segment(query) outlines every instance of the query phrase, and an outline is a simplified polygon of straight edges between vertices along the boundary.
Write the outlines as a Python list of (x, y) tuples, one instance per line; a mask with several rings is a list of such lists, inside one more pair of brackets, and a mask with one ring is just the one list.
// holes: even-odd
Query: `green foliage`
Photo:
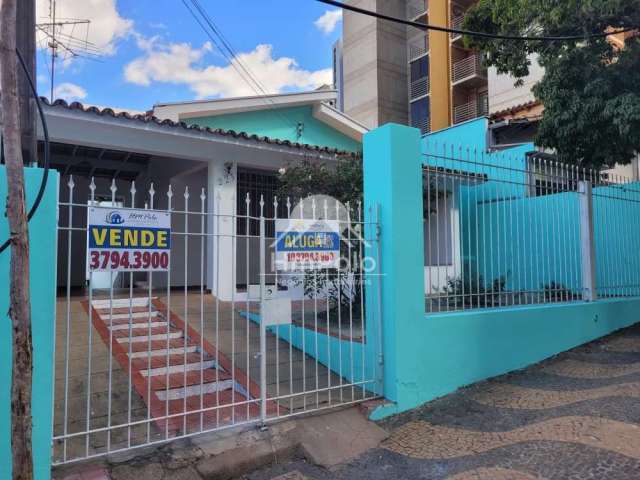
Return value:
[[(361, 158), (342, 157), (333, 165), (308, 159), (289, 164), (279, 177), (278, 197), (291, 197), (292, 203), (310, 196), (322, 194), (330, 196), (351, 207), (351, 221), (357, 221), (360, 214), (358, 208), (363, 198), (363, 174)], [(361, 309), (363, 291), (361, 270), (362, 241), (356, 238), (362, 235), (360, 224), (354, 222), (350, 228), (354, 239), (349, 246), (347, 241), (342, 241), (340, 247), (341, 257), (349, 262), (341, 273), (336, 269), (321, 270), (308, 272), (300, 279), (306, 296), (311, 298), (323, 291), (327, 293), (331, 303), (332, 310), (338, 308), (352, 313), (354, 319), (360, 319), (362, 314)]]
[(342, 157), (338, 159), (335, 165), (328, 165), (322, 162), (307, 159), (287, 165), (283, 173), (279, 176), (280, 186), (277, 194), (282, 197), (290, 197), (294, 199), (306, 198), (311, 195), (320, 194), (329, 195), (344, 204), (348, 203), (354, 207), (363, 199), (363, 174), (361, 158)]
[[(465, 37), (466, 46), (478, 48), (484, 52), (487, 65), (496, 67), (499, 73), (512, 74), (520, 82), (529, 72), (531, 54), (535, 54), (545, 71), (544, 78), (533, 88), (534, 96), (544, 104), (545, 109), (536, 140), (537, 145), (556, 150), (561, 160), (589, 167), (629, 163), (635, 151), (640, 151), (640, 37), (627, 39), (624, 49), (617, 48), (605, 38), (566, 42), (514, 41), (484, 39)], [(563, 36), (586, 35), (616, 29), (640, 26), (640, 0), (480, 0), (467, 14), (463, 25), (465, 29), (502, 34), (532, 36)]]
[(542, 285), (542, 287), (546, 301), (555, 302), (560, 302), (580, 299), (581, 295), (577, 294), (568, 287), (561, 283), (552, 281), (550, 283)]
[(448, 278), (446, 286), (442, 288), (439, 296), (446, 298), (449, 307), (466, 307), (489, 308), (504, 305), (505, 299), (503, 298), (506, 291), (507, 276), (501, 276), (492, 280), (487, 286), (483, 276), (472, 272), (466, 272), (464, 276), (452, 278)]

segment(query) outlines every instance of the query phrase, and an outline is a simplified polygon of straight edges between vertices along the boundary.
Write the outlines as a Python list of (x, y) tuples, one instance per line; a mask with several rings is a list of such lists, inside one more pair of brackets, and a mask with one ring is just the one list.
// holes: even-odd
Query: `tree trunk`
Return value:
[(3, 114), (3, 122), (2, 126), (8, 190), (6, 213), (9, 225), (11, 246), (10, 281), (10, 305), (9, 314), (12, 323), (13, 343), (11, 400), (12, 464), (13, 479), (28, 480), (33, 479), (32, 442), (31, 395), (32, 379), (32, 348), (29, 280), (29, 253), (28, 228), (25, 205), (23, 164), (21, 146), (21, 137), (17, 80), (16, 45), (16, 20), (17, 0), (2, 0), (2, 7), (0, 11), (0, 88), (2, 92), (1, 103)]

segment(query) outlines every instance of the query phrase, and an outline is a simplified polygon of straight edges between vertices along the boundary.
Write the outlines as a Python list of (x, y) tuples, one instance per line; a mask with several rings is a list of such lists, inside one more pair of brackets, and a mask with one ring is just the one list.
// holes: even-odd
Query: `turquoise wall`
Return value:
[[(422, 183), (422, 159), (420, 153), (420, 132), (416, 129), (394, 124), (387, 124), (365, 135), (364, 142), (364, 197), (365, 211), (369, 212), (371, 207), (379, 206), (379, 232), (381, 289), (370, 283), (365, 283), (365, 296), (368, 305), (382, 305), (383, 394), (386, 398), (400, 405), (411, 404), (412, 400), (407, 397), (415, 384), (416, 369), (436, 367), (421, 364), (421, 356), (424, 352), (426, 339), (415, 333), (424, 317), (424, 248)], [(374, 324), (376, 308), (366, 308), (366, 325)], [(365, 217), (365, 221), (371, 221), (371, 217)]]
[(640, 181), (628, 184), (593, 188), (594, 225), (594, 238), (596, 257), (596, 281), (599, 296), (640, 296), (640, 227)]
[(507, 279), (506, 286), (508, 290), (523, 292), (543, 290), (543, 286), (553, 282), (564, 285), (577, 294), (581, 294), (582, 275), (581, 270), (579, 193), (567, 192), (554, 195), (513, 199), (480, 205), (470, 213), (470, 221), (477, 233), (477, 262), (472, 262), (487, 282), (503, 276)]
[[(367, 134), (364, 141), (365, 205), (379, 203), (381, 214), (382, 287), (379, 299), (383, 307), (384, 396), (391, 402), (373, 412), (372, 419), (378, 419), (416, 407), (425, 402), (452, 392), (465, 385), (521, 368), (640, 321), (640, 299), (636, 298), (490, 309), (479, 309), (453, 313), (424, 315), (424, 300), (422, 201), (422, 176), (420, 172), (425, 157), (418, 130), (398, 125), (386, 125)], [(565, 209), (558, 222), (567, 224), (577, 209), (576, 194), (536, 198), (512, 197), (514, 190), (507, 186), (503, 192), (490, 182), (474, 191), (485, 190), (493, 199), (481, 207), (474, 223), (483, 223), (477, 229), (484, 242), (488, 241), (489, 233), (500, 240), (507, 253), (521, 259), (527, 247), (535, 249), (537, 261), (548, 261), (553, 265), (550, 271), (555, 272), (559, 262), (556, 257), (525, 243), (519, 236), (497, 231), (496, 222), (507, 220), (499, 211), (508, 201), (524, 217), (534, 210)], [(368, 287), (365, 294), (369, 302), (377, 300), (377, 292)], [(458, 135), (458, 144), (473, 143), (471, 139)], [(500, 269), (494, 255), (488, 268)], [(477, 127), (480, 122), (466, 123), (465, 128)], [(565, 230), (576, 239), (577, 230)]]
[[(372, 343), (365, 344), (337, 338), (320, 332), (316, 333), (313, 329), (306, 328), (293, 324), (288, 325), (271, 326), (266, 329), (281, 339), (289, 343), (295, 348), (304, 352), (307, 356), (317, 359), (319, 363), (323, 365), (349, 382), (357, 383), (366, 382), (365, 388), (370, 391), (377, 391), (376, 367)], [(261, 320), (260, 315), (242, 310), (240, 314), (254, 322), (259, 324)]]
[(419, 350), (402, 349), (396, 353), (399, 357), (398, 367), (411, 373), (410, 382), (402, 384), (402, 390), (391, 405), (384, 406), (373, 412), (372, 419), (377, 420), (418, 406), (426, 402), (450, 393), (463, 386), (522, 368), (640, 321), (640, 299), (630, 300), (610, 300), (591, 303), (579, 303), (469, 311), (454, 313), (424, 315), (413, 322), (412, 334), (422, 346)]
[[(184, 121), (190, 124), (196, 124), (203, 127), (218, 128), (273, 138), (323, 147), (327, 147), (354, 152), (359, 152), (363, 149), (361, 143), (352, 139), (313, 117), (311, 106), (289, 108), (271, 109), (188, 119)], [(304, 126), (302, 136), (298, 138), (296, 125), (301, 122)]]
[[(53, 362), (56, 286), (58, 174), (53, 170), (50, 175), (44, 198), (36, 214), (29, 223), (30, 253), (30, 278), (34, 361), (32, 410), (33, 422), (34, 471), (36, 480), (50, 479), (52, 430), (53, 393)], [(0, 256), (0, 310), (5, 317), (0, 326), (0, 364), (4, 366), (0, 371), (0, 478), (7, 479), (11, 477), (10, 417), (11, 353), (11, 325), (7, 313), (9, 306), (9, 276), (10, 250), (5, 250)], [(41, 182), (43, 170), (28, 167), (25, 171), (27, 205), (32, 205)], [(0, 208), (4, 213), (6, 194), (6, 172), (4, 166), (0, 166)], [(7, 219), (3, 214), (0, 218), (0, 243), (6, 239), (8, 234)]]

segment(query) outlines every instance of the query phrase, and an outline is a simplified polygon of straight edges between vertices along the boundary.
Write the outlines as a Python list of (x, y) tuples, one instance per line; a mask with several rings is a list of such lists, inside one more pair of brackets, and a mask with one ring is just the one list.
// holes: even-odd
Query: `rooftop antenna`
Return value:
[[(51, 56), (50, 79), (50, 101), (52, 102), (54, 98), (55, 77), (56, 59), (62, 55), (65, 62), (68, 58), (85, 58), (97, 61), (103, 56), (103, 52), (94, 44), (88, 41), (89, 30), (91, 21), (87, 19), (65, 18), (58, 18), (56, 10), (56, 0), (49, 0), (49, 15), (46, 22), (36, 24), (36, 30), (41, 40), (46, 42), (46, 46), (50, 51)], [(75, 29), (79, 26), (84, 26), (84, 39), (75, 35)]]

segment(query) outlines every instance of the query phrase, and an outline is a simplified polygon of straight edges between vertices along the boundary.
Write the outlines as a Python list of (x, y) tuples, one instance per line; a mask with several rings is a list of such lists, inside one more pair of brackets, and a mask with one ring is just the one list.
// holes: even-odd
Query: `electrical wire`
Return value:
[[(40, 99), (37, 93), (33, 80), (22, 55), (17, 48), (16, 53), (23, 71), (27, 79), (38, 109), (42, 124), (44, 137), (44, 171), (42, 177), (40, 186), (35, 200), (27, 216), (27, 221), (30, 221), (40, 206), (47, 185), (50, 163), (50, 143), (47, 123), (45, 118)], [(10, 237), (0, 247), (0, 253), (7, 249), (11, 242)]]
[[(298, 123), (293, 121), (280, 112), (275, 103), (271, 99), (265, 98), (268, 94), (266, 90), (255, 77), (250, 70), (241, 60), (219, 29), (197, 0), (191, 0), (191, 2), (203, 18), (207, 25), (204, 24), (198, 15), (187, 2), (187, 0), (181, 0), (184, 5), (212, 42), (238, 74), (243, 81), (252, 89), (257, 96), (262, 97), (264, 102), (278, 115), (287, 123), (298, 129)], [(213, 31), (214, 35), (212, 35), (209, 29)]]
[(350, 5), (334, 0), (315, 0), (319, 2), (341, 8), (346, 10), (380, 19), (402, 24), (424, 30), (431, 30), (449, 33), (464, 35), (472, 37), (485, 38), (497, 40), (527, 41), (558, 42), (581, 41), (598, 38), (604, 38), (616, 34), (639, 30), (639, 26), (629, 27), (605, 33), (600, 33), (583, 35), (563, 36), (523, 36), (496, 34), (443, 27), (429, 24), (416, 22), (375, 12)]

